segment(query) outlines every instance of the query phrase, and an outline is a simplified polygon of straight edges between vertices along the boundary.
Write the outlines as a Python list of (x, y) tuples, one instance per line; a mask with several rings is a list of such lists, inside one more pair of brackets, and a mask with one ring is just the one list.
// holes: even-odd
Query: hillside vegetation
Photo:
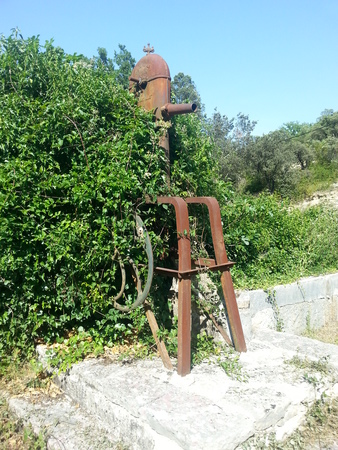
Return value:
[[(135, 263), (145, 279), (147, 263), (142, 241), (138, 239), (135, 230), (135, 213), (141, 216), (149, 231), (156, 263), (169, 267), (174, 264), (172, 248), (178, 244), (171, 207), (147, 204), (146, 199), (155, 200), (157, 195), (214, 195), (220, 203), (228, 257), (238, 262), (232, 272), (236, 287), (255, 287), (293, 280), (298, 277), (337, 270), (338, 211), (324, 206), (302, 210), (291, 208), (287, 195), (309, 189), (306, 180), (328, 178), (322, 174), (336, 174), (336, 136), (318, 136), (305, 168), (297, 168), (301, 176), (291, 189), (277, 179), (272, 190), (266, 169), (244, 171), (242, 163), (234, 164), (242, 154), (254, 159), (254, 147), (264, 162), (267, 158), (265, 137), (252, 139), (251, 132), (240, 142), (238, 133), (229, 140), (217, 140), (205, 118), (197, 115), (179, 116), (174, 119), (170, 130), (172, 159), (170, 189), (167, 183), (164, 153), (158, 144), (162, 128), (156, 126), (152, 115), (138, 108), (135, 100), (125, 88), (126, 50), (122, 45), (113, 65), (102, 50), (99, 58), (88, 59), (80, 55), (69, 55), (51, 42), (41, 45), (37, 36), (23, 40), (15, 31), (9, 38), (1, 37), (0, 46), (0, 354), (2, 363), (15, 350), (23, 355), (28, 354), (37, 342), (63, 342), (66, 337), (74, 343), (73, 353), (79, 357), (95, 347), (100, 352), (104, 345), (136, 340), (148, 342), (151, 338), (141, 307), (128, 314), (116, 310), (111, 303), (121, 287), (120, 260), (129, 268)], [(176, 337), (170, 316), (171, 308), (166, 296), (168, 280), (155, 277), (149, 297), (164, 335)], [(205, 210), (193, 210), (196, 216), (192, 221), (192, 244), (195, 255), (213, 254)], [(129, 304), (135, 300), (134, 272), (128, 271), (124, 303)], [(239, 172), (238, 178), (233, 180), (228, 172), (227, 150), (233, 173)], [(329, 122), (337, 117), (335, 113), (321, 119)], [(276, 139), (276, 156), (281, 143)], [(242, 192), (257, 191), (255, 196)]]

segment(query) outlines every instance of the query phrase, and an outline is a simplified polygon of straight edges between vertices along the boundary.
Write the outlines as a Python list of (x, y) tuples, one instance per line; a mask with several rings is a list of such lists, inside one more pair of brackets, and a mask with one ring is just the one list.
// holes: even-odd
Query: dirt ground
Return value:
[(302, 209), (303, 209), (310, 206), (315, 206), (321, 204), (326, 203), (329, 205), (333, 205), (338, 208), (338, 182), (332, 185), (329, 190), (317, 192), (315, 193), (309, 198), (296, 205)]

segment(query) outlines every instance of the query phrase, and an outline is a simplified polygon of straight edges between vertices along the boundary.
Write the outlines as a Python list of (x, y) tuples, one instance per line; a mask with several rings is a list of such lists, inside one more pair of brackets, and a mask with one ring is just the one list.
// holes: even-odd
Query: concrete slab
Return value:
[(47, 446), (48, 450), (59, 450), (63, 449), (72, 450), (105, 450), (116, 449), (120, 443), (114, 438), (114, 433), (110, 433), (93, 417), (87, 414), (66, 395), (61, 398), (54, 399), (46, 398), (38, 402), (33, 402), (27, 397), (14, 397), (9, 400), (9, 407), (18, 417), (22, 418), (26, 425), (30, 424), (33, 430), (36, 434), (43, 433)]
[[(281, 439), (296, 429), (304, 418), (308, 405), (325, 391), (330, 395), (338, 395), (338, 346), (318, 342), (310, 339), (273, 331), (262, 331), (254, 336), (249, 344), (248, 352), (241, 354), (240, 359), (247, 381), (232, 379), (215, 363), (206, 362), (194, 368), (190, 374), (183, 378), (165, 369), (160, 360), (145, 360), (122, 363), (110, 363), (105, 360), (88, 360), (75, 365), (68, 373), (56, 377), (55, 381), (73, 402), (66, 408), (67, 420), (57, 418), (57, 423), (68, 423), (70, 416), (73, 422), (81, 411), (87, 418), (85, 424), (101, 430), (103, 442), (100, 447), (92, 444), (67, 444), (64, 448), (109, 448), (117, 442), (123, 443), (126, 449), (157, 449), (232, 450), (239, 447), (253, 435), (266, 431), (275, 432), (277, 438)], [(315, 359), (327, 357), (327, 373), (315, 373), (317, 384), (310, 383), (304, 375), (305, 371), (285, 363), (296, 355), (300, 358)], [(29, 420), (51, 427), (53, 414), (46, 409), (44, 421), (34, 419), (34, 407), (27, 408)], [(17, 398), (9, 403), (19, 415), (26, 414), (21, 403), (21, 413)], [(81, 428), (84, 420), (78, 419), (78, 425), (70, 421), (70, 428)], [(37, 414), (42, 417), (45, 406), (41, 406)], [(94, 431), (81, 434), (94, 437)], [(80, 405), (75, 411), (73, 404)]]

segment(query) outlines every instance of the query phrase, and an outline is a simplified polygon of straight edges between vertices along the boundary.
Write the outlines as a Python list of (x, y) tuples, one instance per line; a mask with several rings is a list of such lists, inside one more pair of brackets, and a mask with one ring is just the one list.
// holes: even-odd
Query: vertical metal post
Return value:
[[(178, 366), (177, 371), (179, 375), (184, 376), (190, 373), (191, 365), (191, 282), (190, 277), (179, 276), (178, 283)], [(165, 203), (172, 204), (175, 208), (178, 239), (178, 247), (179, 263), (178, 272), (191, 271), (191, 254), (190, 243), (189, 220), (187, 204), (182, 198), (176, 197), (157, 197), (158, 204)]]

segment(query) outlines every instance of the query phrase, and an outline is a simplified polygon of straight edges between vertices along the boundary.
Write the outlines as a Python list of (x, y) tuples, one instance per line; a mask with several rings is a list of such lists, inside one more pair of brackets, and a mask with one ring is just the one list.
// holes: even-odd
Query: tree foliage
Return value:
[(256, 125), (256, 121), (251, 121), (247, 115), (239, 113), (236, 118), (229, 119), (226, 115), (221, 115), (216, 109), (211, 117), (208, 121), (208, 133), (213, 143), (215, 151), (218, 157), (218, 166), (220, 175), (225, 179), (238, 183), (243, 176), (245, 171), (246, 149), (253, 139), (252, 133)]
[[(137, 107), (135, 98), (126, 91), (116, 73), (107, 63), (107, 54), (101, 48), (99, 60), (93, 62), (80, 55), (69, 55), (49, 41), (42, 47), (37, 36), (24, 40), (14, 32), (9, 38), (1, 37), (0, 64), (0, 105), (2, 113), (0, 120), (0, 339), (0, 351), (9, 350), (14, 343), (23, 350), (42, 337), (47, 341), (61, 338), (65, 332), (80, 327), (109, 342), (124, 338), (136, 327), (139, 333), (145, 322), (139, 314), (133, 313), (127, 317), (112, 307), (112, 297), (118, 293), (121, 285), (118, 257), (129, 267), (131, 258), (145, 278), (146, 264), (145, 252), (135, 233), (135, 212), (139, 213), (149, 227), (156, 257), (164, 257), (170, 245), (167, 231), (173, 219), (164, 207), (146, 206), (146, 201), (168, 193), (165, 156), (158, 143), (162, 130), (155, 123), (152, 115)], [(172, 193), (208, 194), (216, 184), (207, 137), (203, 137), (194, 117), (178, 119), (172, 130), (178, 142), (186, 147), (186, 152), (177, 151), (172, 176)], [(125, 47), (120, 47), (121, 59), (115, 55), (114, 63), (118, 63), (124, 78), (127, 72), (125, 61), (130, 59)], [(128, 274), (125, 303), (135, 300), (134, 274)], [(209, 169), (204, 171), (197, 183), (195, 173), (208, 165)], [(152, 297), (156, 297), (157, 285), (154, 281)]]
[(100, 60), (102, 64), (107, 65), (109, 61), (108, 60), (108, 54), (106, 49), (102, 47), (98, 47), (98, 49), (97, 49)]
[(237, 194), (230, 197), (222, 209), (222, 217), (227, 251), (229, 255), (236, 263), (231, 272), (235, 285), (247, 288), (261, 288), (266, 284), (271, 285), (290, 282), (305, 276), (322, 274), (327, 271), (338, 271), (338, 209), (318, 206), (302, 211), (297, 208), (290, 208), (289, 201), (281, 201), (278, 196), (265, 192), (255, 196), (244, 197)]
[(251, 174), (253, 182), (260, 190), (267, 188), (270, 193), (274, 193), (277, 188), (281, 188), (290, 178), (290, 173), (292, 166), (295, 162), (295, 157), (292, 146), (285, 132), (279, 130), (260, 137), (256, 138), (248, 148), (247, 153), (247, 160), (249, 172)]
[(98, 47), (97, 51), (99, 56), (91, 59), (83, 58), (90, 65), (94, 65), (94, 67), (98, 67), (100, 65), (104, 67), (106, 71), (110, 73), (114, 78), (115, 82), (128, 89), (129, 85), (129, 76), (136, 62), (129, 51), (127, 50), (125, 45), (118, 44), (119, 49), (118, 53), (115, 49), (113, 59), (109, 58), (106, 48)]
[(125, 45), (119, 44), (119, 52), (114, 51), (114, 58), (113, 60), (117, 67), (116, 72), (117, 70), (116, 78), (117, 82), (121, 84), (125, 88), (127, 89), (129, 85), (129, 77), (137, 61), (132, 57), (131, 53), (127, 50)]
[(316, 124), (313, 125), (313, 135), (315, 152), (318, 160), (323, 164), (338, 163), (338, 112), (333, 112), (333, 110), (325, 110), (321, 115)]

